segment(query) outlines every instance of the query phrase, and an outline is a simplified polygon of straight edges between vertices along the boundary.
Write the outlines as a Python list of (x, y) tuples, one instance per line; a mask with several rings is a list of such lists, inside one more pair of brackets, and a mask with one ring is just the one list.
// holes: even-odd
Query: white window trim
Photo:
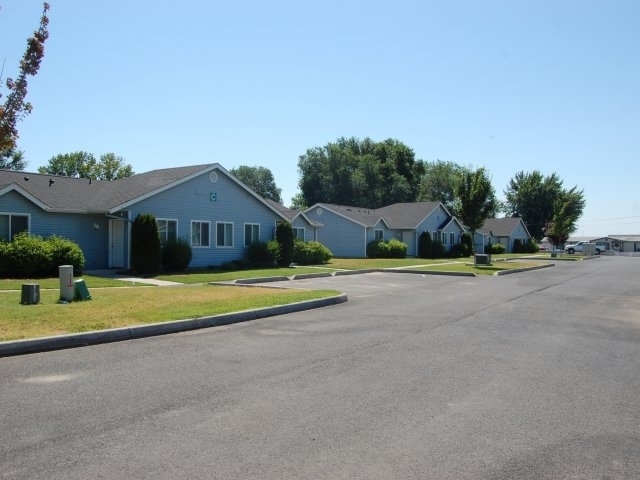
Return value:
[(180, 238), (179, 237), (178, 233), (179, 231), (179, 224), (178, 219), (166, 218), (157, 218), (156, 220), (157, 222), (161, 221), (168, 222), (175, 222), (176, 228), (176, 239)]
[[(234, 233), (235, 227), (233, 222), (223, 221), (218, 221), (214, 224), (216, 225), (215, 236), (215, 246), (216, 248), (225, 249), (229, 249), (234, 248)], [(226, 225), (231, 225), (231, 245), (218, 245), (218, 236), (217, 238), (218, 226), (219, 224)]]
[[(192, 248), (203, 249), (210, 248), (211, 246), (211, 222), (207, 220), (199, 220), (195, 219), (197, 220), (191, 220), (191, 228), (189, 233), (190, 241)], [(194, 223), (206, 224), (208, 225), (209, 235), (209, 244), (207, 245), (194, 245), (193, 242), (193, 227)]]
[[(374, 229), (374, 241), (384, 241), (384, 229)], [(381, 232), (380, 239), (377, 239), (378, 233), (379, 232)]]
[[(245, 246), (249, 246), (250, 244), (254, 242), (253, 237), (253, 228), (252, 231), (252, 235), (249, 244), (247, 244), (246, 231), (246, 227), (249, 226), (253, 226), (251, 227), (257, 226), (258, 228), (258, 242), (260, 238), (260, 225), (261, 224), (257, 223), (245, 222), (243, 228), (244, 242)], [(216, 228), (216, 245), (217, 243), (217, 226)]]
[(303, 227), (292, 227), (292, 230), (295, 232), (302, 231), (302, 239), (296, 232), (296, 236), (295, 234), (294, 239), (298, 239), (304, 241), (306, 241), (306, 229)]
[[(14, 216), (27, 217), (27, 232), (30, 237), (31, 234), (31, 214), (29, 213), (4, 212), (0, 212), (0, 216)], [(11, 242), (13, 236), (11, 230), (9, 232), (9, 237), (8, 241)]]

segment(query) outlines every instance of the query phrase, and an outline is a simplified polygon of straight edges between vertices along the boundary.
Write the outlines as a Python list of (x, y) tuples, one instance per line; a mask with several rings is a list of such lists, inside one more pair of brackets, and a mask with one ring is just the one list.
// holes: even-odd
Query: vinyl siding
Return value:
[(317, 208), (305, 212), (309, 218), (323, 224), (318, 233), (318, 241), (327, 247), (332, 253), (334, 257), (353, 258), (364, 258), (366, 255), (366, 247), (365, 228), (322, 207), (323, 215), (317, 215)]
[[(282, 218), (222, 173), (218, 173), (216, 182), (212, 184), (208, 172), (187, 182), (130, 206), (132, 221), (138, 214), (150, 213), (159, 218), (178, 219), (177, 236), (191, 240), (191, 221), (210, 221), (210, 245), (206, 247), (194, 247), (190, 267), (205, 267), (243, 258), (246, 252), (244, 244), (244, 224), (249, 223), (260, 225), (260, 240), (265, 242), (274, 239), (276, 222)], [(216, 222), (233, 223), (233, 247), (216, 247)]]
[[(47, 213), (16, 192), (10, 192), (0, 197), (0, 212), (7, 213), (30, 214), (30, 234), (45, 237), (56, 235), (76, 242), (82, 250), (85, 257), (85, 269), (103, 268), (107, 266), (108, 258), (106, 234), (107, 230), (107, 218), (101, 214), (85, 215), (57, 213)], [(93, 228), (95, 223), (99, 229)]]

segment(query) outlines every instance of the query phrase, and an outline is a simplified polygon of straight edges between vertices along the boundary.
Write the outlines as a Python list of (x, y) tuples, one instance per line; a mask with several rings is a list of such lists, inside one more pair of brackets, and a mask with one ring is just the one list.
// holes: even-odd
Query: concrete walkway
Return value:
[(183, 285), (181, 283), (142, 277), (130, 276), (132, 275), (118, 273), (118, 270), (111, 270), (105, 269), (103, 270), (87, 270), (83, 272), (87, 275), (105, 278), (109, 278), (122, 281), (131, 284), (140, 284), (162, 286), (170, 286)]

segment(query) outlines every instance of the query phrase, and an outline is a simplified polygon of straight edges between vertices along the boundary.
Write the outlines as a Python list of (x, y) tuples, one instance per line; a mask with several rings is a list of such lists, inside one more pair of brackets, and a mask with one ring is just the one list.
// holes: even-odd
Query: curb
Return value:
[(470, 272), (453, 272), (430, 270), (418, 270), (396, 269), (382, 269), (381, 272), (400, 273), (404, 273), (430, 275), (458, 276), (471, 277), (477, 277), (476, 273)]
[(556, 265), (552, 263), (550, 264), (540, 265), (536, 266), (521, 268), (517, 269), (509, 270), (498, 271), (493, 274), (495, 276), (500, 276), (509, 274), (522, 272), (540, 269), (547, 268), (555, 266)]
[(302, 302), (218, 315), (152, 324), (73, 334), (5, 342), (0, 342), (0, 357), (17, 355), (84, 346), (135, 339), (167, 334), (244, 322), (279, 315), (340, 304), (348, 301), (346, 293), (335, 296)]

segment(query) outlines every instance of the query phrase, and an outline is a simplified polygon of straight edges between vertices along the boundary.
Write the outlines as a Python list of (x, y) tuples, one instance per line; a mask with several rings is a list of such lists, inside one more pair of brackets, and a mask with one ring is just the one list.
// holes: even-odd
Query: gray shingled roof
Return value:
[(0, 190), (14, 184), (46, 206), (47, 209), (55, 211), (84, 212), (106, 212), (117, 206), (143, 196), (161, 188), (167, 186), (213, 166), (213, 164), (191, 166), (162, 169), (135, 175), (124, 179), (107, 182), (89, 181), (89, 179), (0, 170)]
[(411, 203), (398, 203), (377, 209), (369, 209), (360, 207), (346, 206), (331, 204), (320, 204), (357, 222), (368, 227), (375, 226), (382, 217), (390, 228), (403, 229), (411, 229), (416, 227), (421, 222), (435, 209), (441, 204), (438, 202), (413, 202)]
[(418, 225), (441, 204), (438, 202), (415, 202), (411, 203), (397, 203), (378, 209), (378, 212), (381, 212), (390, 228), (407, 229), (415, 228)]
[(517, 217), (506, 217), (502, 218), (493, 218), (487, 219), (483, 225), (478, 231), (486, 234), (490, 232), (495, 236), (503, 237), (507, 237), (511, 235), (513, 231), (517, 228), (521, 221), (521, 218)]

